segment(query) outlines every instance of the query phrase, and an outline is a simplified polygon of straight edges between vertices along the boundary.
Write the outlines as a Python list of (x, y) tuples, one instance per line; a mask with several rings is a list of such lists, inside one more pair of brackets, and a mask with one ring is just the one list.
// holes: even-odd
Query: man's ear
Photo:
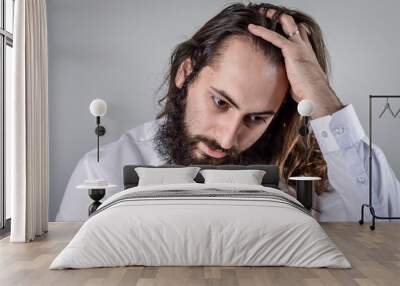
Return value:
[(187, 76), (189, 75), (192, 70), (192, 62), (190, 58), (186, 58), (180, 65), (177, 72), (175, 79), (175, 83), (178, 88), (181, 88)]

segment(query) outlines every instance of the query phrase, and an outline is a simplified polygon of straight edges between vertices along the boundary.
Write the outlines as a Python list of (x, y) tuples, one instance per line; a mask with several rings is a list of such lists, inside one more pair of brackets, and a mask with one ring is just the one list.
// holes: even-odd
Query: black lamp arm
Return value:
[(304, 155), (305, 161), (307, 164), (308, 160), (308, 136), (310, 132), (309, 129), (309, 118), (308, 116), (304, 116), (304, 125), (302, 125), (299, 129), (299, 134), (303, 137), (305, 146), (305, 150)]

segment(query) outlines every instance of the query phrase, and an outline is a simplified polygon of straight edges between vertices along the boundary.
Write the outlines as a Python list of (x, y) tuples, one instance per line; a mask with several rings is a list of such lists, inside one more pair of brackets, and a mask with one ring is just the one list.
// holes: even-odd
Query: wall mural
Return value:
[[(161, 182), (177, 183), (176, 170), (167, 175), (166, 167), (215, 166), (223, 170), (223, 166), (229, 165), (232, 171), (249, 169), (249, 165), (270, 166), (261, 169), (266, 173), (250, 173), (244, 178), (246, 172), (231, 174), (226, 177), (223, 173), (210, 179), (201, 174), (203, 182), (223, 183), (224, 178), (230, 182), (257, 182), (267, 188), (275, 187), (301, 202), (302, 206), (320, 221), (359, 220), (361, 205), (367, 198), (361, 194), (368, 184), (369, 179), (364, 166), (368, 159), (368, 141), (353, 106), (343, 104), (331, 86), (327, 75), (329, 59), (320, 27), (313, 18), (300, 11), (270, 4), (232, 4), (210, 19), (189, 38), (175, 46), (171, 54), (165, 82), (166, 94), (158, 101), (161, 110), (154, 119), (131, 129), (114, 142), (102, 145), (100, 136), (107, 131), (100, 124), (100, 120), (107, 122), (106, 103), (98, 98), (90, 108), (96, 119), (97, 148), (87, 153), (81, 158), (71, 176), (57, 215), (57, 221), (86, 220), (106, 200), (114, 195), (122, 195), (125, 188), (140, 186), (145, 179), (132, 166), (164, 167), (163, 172), (151, 174), (154, 181), (161, 175)], [(386, 215), (390, 212), (399, 213), (399, 204), (390, 205), (389, 201), (400, 201), (395, 190), (400, 188), (396, 177), (382, 177), (390, 168), (385, 159), (374, 154), (375, 181), (380, 182), (381, 189), (374, 191), (383, 192), (388, 199), (379, 206)], [(199, 177), (199, 172), (180, 174), (190, 177), (189, 181)], [(123, 172), (125, 166), (131, 166), (127, 174)], [(396, 117), (390, 107), (386, 108)]]

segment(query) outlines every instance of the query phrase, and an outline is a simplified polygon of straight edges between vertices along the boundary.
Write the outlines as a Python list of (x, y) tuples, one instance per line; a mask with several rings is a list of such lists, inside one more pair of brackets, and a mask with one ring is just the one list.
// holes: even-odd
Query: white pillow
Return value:
[(139, 179), (138, 186), (151, 185), (175, 184), (184, 183), (196, 183), (194, 179), (201, 168), (199, 167), (188, 167), (162, 168), (136, 167), (135, 170), (138, 175)]
[(263, 177), (267, 171), (261, 170), (233, 170), (211, 169), (200, 170), (200, 172), (206, 181), (203, 183), (231, 183), (244, 184), (261, 185)]

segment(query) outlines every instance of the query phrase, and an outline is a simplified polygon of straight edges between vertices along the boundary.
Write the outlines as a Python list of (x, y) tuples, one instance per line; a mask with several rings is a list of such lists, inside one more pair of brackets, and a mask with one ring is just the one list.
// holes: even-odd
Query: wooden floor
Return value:
[(335, 242), (352, 264), (353, 268), (348, 270), (338, 269), (315, 269), (280, 267), (131, 267), (105, 268), (78, 270), (48, 270), (49, 265), (55, 257), (66, 245), (81, 226), (77, 223), (50, 223), (48, 234), (32, 243), (9, 243), (9, 237), (0, 241), (0, 286), (13, 285), (52, 285), (57, 286), (66, 285), (70, 286), (79, 285), (165, 285), (169, 286), (188, 285), (253, 285), (257, 286), (268, 285), (400, 285), (400, 224), (379, 222), (375, 231), (370, 231), (367, 225), (361, 226), (355, 223), (336, 223), (322, 224), (323, 228)]

